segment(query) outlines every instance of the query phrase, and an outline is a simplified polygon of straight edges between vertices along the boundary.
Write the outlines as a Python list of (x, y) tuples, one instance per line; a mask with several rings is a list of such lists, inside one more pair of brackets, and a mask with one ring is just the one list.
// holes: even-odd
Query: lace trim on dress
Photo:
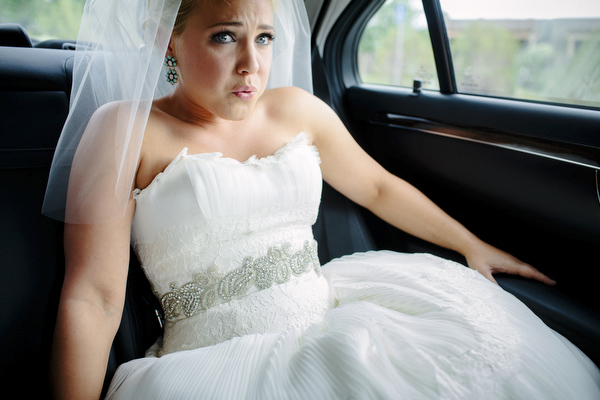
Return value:
[(143, 192), (144, 193), (147, 189), (153, 186), (166, 174), (185, 156), (187, 155), (188, 147), (185, 147), (167, 166), (162, 172), (160, 172), (155, 176), (147, 187), (143, 189), (135, 188), (132, 193), (132, 197), (137, 200)]
[(185, 147), (168, 165), (162, 172), (158, 173), (147, 187), (142, 189), (137, 188), (133, 190), (132, 197), (137, 200), (142, 195), (153, 186), (177, 164), (185, 157), (211, 159), (229, 162), (242, 165), (255, 166), (264, 164), (275, 161), (279, 161), (288, 151), (297, 147), (297, 145), (306, 145), (311, 149), (314, 156), (319, 164), (322, 162), (317, 148), (313, 145), (308, 145), (308, 138), (305, 132), (300, 132), (286, 144), (272, 154), (261, 158), (254, 155), (245, 161), (239, 161), (232, 158), (224, 157), (222, 153), (218, 152), (212, 152), (193, 154), (188, 154), (189, 147)]
[(167, 320), (173, 320), (183, 314), (183, 318), (189, 318), (223, 301), (229, 301), (242, 296), (254, 285), (263, 290), (271, 287), (273, 283), (282, 284), (290, 281), (292, 275), (299, 276), (312, 270), (320, 277), (320, 264), (317, 252), (317, 241), (304, 241), (303, 249), (294, 253), (290, 251), (291, 243), (287, 242), (279, 246), (274, 246), (269, 249), (266, 255), (256, 258), (250, 256), (245, 258), (242, 266), (226, 274), (220, 273), (218, 265), (214, 265), (205, 272), (195, 274), (194, 280), (180, 286), (175, 282), (171, 283), (171, 291), (161, 295), (157, 293)]

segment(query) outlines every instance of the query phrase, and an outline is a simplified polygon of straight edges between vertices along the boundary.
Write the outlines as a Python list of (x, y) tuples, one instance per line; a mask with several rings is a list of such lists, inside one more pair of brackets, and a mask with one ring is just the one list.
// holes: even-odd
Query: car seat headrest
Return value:
[(14, 23), (0, 23), (0, 46), (15, 47), (33, 47), (32, 42), (23, 27), (18, 24)]

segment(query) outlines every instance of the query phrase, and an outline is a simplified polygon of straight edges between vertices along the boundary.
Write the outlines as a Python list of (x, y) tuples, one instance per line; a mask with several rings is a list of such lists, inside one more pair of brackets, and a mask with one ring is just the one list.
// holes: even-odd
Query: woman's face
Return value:
[(185, 96), (185, 100), (202, 113), (229, 120), (239, 121), (249, 116), (259, 98), (265, 90), (270, 70), (272, 54), (272, 41), (275, 34), (273, 26), (273, 11), (270, 0), (207, 0), (199, 2), (186, 24), (184, 31), (179, 35), (173, 36), (167, 54), (176, 56), (179, 72), (179, 82), (175, 94)]

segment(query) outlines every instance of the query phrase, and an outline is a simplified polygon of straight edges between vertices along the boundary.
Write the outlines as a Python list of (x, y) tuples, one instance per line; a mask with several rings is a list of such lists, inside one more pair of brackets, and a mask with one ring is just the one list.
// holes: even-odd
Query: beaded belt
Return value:
[(245, 258), (241, 267), (226, 274), (219, 273), (216, 267), (194, 275), (194, 280), (178, 287), (177, 283), (170, 283), (171, 291), (162, 295), (158, 294), (166, 319), (172, 320), (178, 317), (183, 313), (183, 317), (191, 317), (223, 301), (228, 301), (243, 296), (254, 284), (261, 290), (267, 289), (275, 283), (281, 284), (289, 281), (292, 275), (299, 276), (313, 269), (320, 277), (320, 265), (317, 253), (317, 244), (315, 240), (304, 242), (303, 249), (293, 253), (290, 251), (291, 243), (287, 242), (279, 246), (274, 246), (268, 249), (267, 255), (256, 258), (250, 256)]

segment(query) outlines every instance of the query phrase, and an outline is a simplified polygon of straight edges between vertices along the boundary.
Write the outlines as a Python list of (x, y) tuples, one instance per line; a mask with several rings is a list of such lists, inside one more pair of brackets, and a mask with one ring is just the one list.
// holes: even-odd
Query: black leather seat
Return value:
[(6, 387), (31, 388), (46, 392), (49, 353), (64, 267), (62, 240), (62, 224), (44, 217), (40, 213), (53, 152), (68, 110), (70, 90), (70, 73), (73, 53), (20, 47), (0, 47), (0, 264), (1, 270), (0, 289), (3, 299), (0, 306), (0, 378)]

